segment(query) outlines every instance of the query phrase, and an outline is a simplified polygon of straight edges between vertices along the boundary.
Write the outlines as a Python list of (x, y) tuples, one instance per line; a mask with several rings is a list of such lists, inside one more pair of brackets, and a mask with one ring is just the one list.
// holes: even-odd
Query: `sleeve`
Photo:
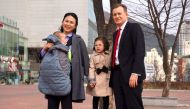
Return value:
[(88, 76), (89, 72), (89, 58), (87, 50), (87, 48), (83, 39), (81, 37), (80, 40), (81, 38), (80, 43), (81, 55), (82, 61), (82, 65), (84, 69), (84, 75), (87, 76)]
[(111, 52), (109, 52), (107, 60), (108, 62), (108, 68), (111, 69)]
[(134, 71), (131, 73), (137, 73), (135, 74), (142, 75), (144, 73), (145, 73), (144, 61), (145, 53), (145, 44), (143, 32), (139, 24), (135, 24), (133, 25), (132, 34), (133, 38), (134, 52), (134, 59), (132, 71)]
[(46, 51), (42, 48), (39, 52), (38, 54), (39, 56), (40, 62), (42, 60), (46, 53)]
[(95, 82), (95, 63), (94, 65), (93, 54), (90, 58), (90, 62), (89, 71), (88, 79), (89, 83), (91, 83)]

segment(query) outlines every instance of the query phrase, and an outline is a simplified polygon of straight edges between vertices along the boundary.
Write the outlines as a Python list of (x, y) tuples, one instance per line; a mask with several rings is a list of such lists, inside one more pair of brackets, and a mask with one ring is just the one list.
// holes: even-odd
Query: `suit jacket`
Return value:
[[(141, 28), (139, 24), (135, 23), (133, 23), (127, 22), (123, 31), (121, 37), (119, 45), (119, 49), (118, 58), (121, 70), (122, 75), (124, 78), (125, 83), (127, 84), (129, 83), (129, 79), (132, 73), (140, 74), (139, 79), (138, 77), (138, 82), (142, 82), (146, 77), (145, 70), (144, 61), (145, 51), (145, 47), (144, 36)], [(116, 34), (116, 32), (114, 32), (113, 37), (113, 45), (115, 40)], [(112, 70), (110, 84), (111, 87), (112, 85), (112, 80), (113, 68)]]

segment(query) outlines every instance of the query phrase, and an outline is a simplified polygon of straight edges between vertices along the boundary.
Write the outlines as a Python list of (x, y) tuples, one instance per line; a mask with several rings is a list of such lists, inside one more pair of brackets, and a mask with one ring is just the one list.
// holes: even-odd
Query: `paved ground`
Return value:
[[(46, 107), (47, 100), (44, 97), (37, 89), (37, 85), (0, 85), (0, 109), (47, 109), (47, 105)], [(179, 100), (179, 104), (186, 104), (190, 105), (190, 92), (189, 90), (183, 91), (185, 90), (171, 90), (170, 92), (170, 96), (175, 97), (177, 97)], [(84, 103), (74, 103), (73, 105), (73, 109), (92, 109), (91, 104), (91, 96), (88, 96), (87, 94), (87, 101), (86, 99)], [(190, 106), (186, 106), (170, 107), (164, 107), (158, 106), (160, 107), (150, 106), (145, 106), (145, 109), (190, 109)], [(144, 96), (160, 96), (162, 91), (163, 90), (144, 90), (143, 95)]]

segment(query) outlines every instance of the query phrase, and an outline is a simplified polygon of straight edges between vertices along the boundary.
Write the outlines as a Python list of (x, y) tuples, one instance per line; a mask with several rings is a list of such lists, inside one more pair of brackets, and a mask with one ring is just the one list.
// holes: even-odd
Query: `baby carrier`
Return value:
[(42, 40), (45, 40), (54, 44), (47, 52), (43, 58), (41, 63), (40, 66), (40, 70), (39, 83), (38, 87), (41, 93), (48, 95), (54, 95), (61, 96), (69, 94), (71, 90), (70, 70), (70, 63), (67, 55), (69, 48), (69, 47), (62, 44), (57, 36), (54, 35), (50, 35), (46, 38)]

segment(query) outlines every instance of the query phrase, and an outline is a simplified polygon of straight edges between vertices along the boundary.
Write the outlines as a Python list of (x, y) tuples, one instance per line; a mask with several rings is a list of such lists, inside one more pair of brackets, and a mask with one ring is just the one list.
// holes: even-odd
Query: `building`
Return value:
[(146, 80), (149, 81), (164, 81), (165, 75), (163, 69), (163, 65), (162, 67), (163, 63), (162, 58), (159, 54), (156, 48), (152, 48), (150, 51), (146, 51), (145, 64), (146, 72), (147, 76)]
[[(190, 55), (190, 20), (187, 20), (183, 22), (180, 33), (179, 40), (179, 55), (181, 56), (185, 56)], [(186, 81), (190, 81), (190, 58), (184, 58), (185, 64), (184, 78), (182, 80)]]
[(1, 26), (2, 24), (0, 31), (0, 47), (1, 45), (0, 51), (0, 55), (9, 56), (13, 56), (18, 57), (18, 53), (19, 49), (18, 51), (19, 37), (19, 32), (20, 32), (16, 22), (3, 16), (0, 16)]
[(87, 0), (89, 1), (88, 4), (88, 29), (89, 27), (88, 32), (88, 45), (89, 51), (92, 51), (94, 43), (95, 38), (98, 36), (97, 32), (96, 21), (94, 11), (93, 4), (92, 0)]
[(186, 66), (186, 62), (184, 61), (187, 60), (183, 58), (179, 58), (178, 65), (178, 76), (177, 80), (180, 81), (184, 81), (184, 78)]
[[(18, 65), (21, 65), (23, 69), (24, 68), (25, 68), (29, 62), (28, 61), (28, 50), (27, 43), (28, 39), (24, 37), (22, 32), (20, 30), (17, 25), (17, 22), (11, 19), (7, 18), (4, 16), (0, 16), (0, 26), (1, 24), (0, 31), (0, 57), (1, 55), (0, 64), (1, 67), (0, 70), (1, 73), (12, 72), (17, 72), (17, 69), (20, 73), (21, 69), (19, 69), (14, 66), (14, 70), (10, 68), (13, 68), (13, 66), (10, 67), (11, 64), (15, 62), (17, 66)], [(24, 76), (23, 79), (26, 79), (27, 77), (27, 73), (28, 71), (22, 69), (23, 75)]]
[(179, 55), (190, 55), (190, 51), (189, 53), (190, 49), (190, 21), (184, 21), (181, 27), (181, 29), (179, 39)]
[(46, 37), (47, 35), (52, 33), (58, 30), (60, 26), (65, 13), (68, 12), (74, 12), (78, 15), (79, 21), (78, 27), (77, 30), (77, 34), (81, 35), (85, 41), (86, 45), (87, 44), (88, 34), (88, 0), (1, 0), (0, 7), (0, 11), (1, 15), (2, 15), (15, 20), (17, 23), (19, 28), (23, 33), (26, 38), (28, 38), (28, 46), (29, 48), (42, 47), (44, 43), (42, 42), (42, 38)]
[(28, 57), (27, 44), (28, 39), (23, 36), (23, 34), (17, 26), (17, 22), (11, 19), (7, 18), (4, 16), (0, 16), (0, 20), (2, 27), (0, 29), (0, 47), (1, 45), (0, 51), (0, 55), (7, 56), (17, 57), (20, 58), (20, 61), (28, 61)]
[[(152, 49), (150, 50), (152, 51), (147, 51), (146, 54), (145, 61), (145, 65), (147, 77), (146, 80), (149, 81), (165, 81), (165, 75), (163, 67), (163, 57), (159, 55), (158, 51), (156, 51), (158, 50), (154, 48)], [(174, 58), (174, 62), (171, 74), (171, 81), (176, 81), (177, 79), (177, 75), (178, 77), (177, 73), (178, 69), (177, 64), (178, 66), (178, 60), (177, 58)], [(168, 52), (170, 58), (171, 54), (171, 48)], [(175, 57), (177, 56), (176, 52), (175, 54)]]
[[(32, 74), (38, 74), (39, 66), (39, 60), (38, 55), (39, 51), (43, 46), (45, 42), (41, 40), (48, 35), (54, 33), (52, 32), (58, 31), (62, 23), (63, 18), (65, 13), (69, 12), (73, 12), (77, 14), (78, 18), (79, 22), (78, 20), (77, 34), (81, 35), (85, 42), (87, 46), (88, 44), (88, 0), (1, 0), (0, 5), (0, 11), (1, 15), (2, 15), (15, 20), (16, 21), (20, 31), (22, 31), (24, 36), (28, 39), (27, 43), (22, 43), (23, 45), (27, 45), (28, 54), (29, 60), (28, 58), (29, 63), (24, 62), (26, 61), (21, 62), (25, 64), (24, 70), (28, 70), (30, 69)], [(18, 47), (21, 49), (20, 53), (25, 53), (26, 48), (22, 47)], [(26, 40), (25, 39), (25, 38), (20, 37), (20, 41)], [(22, 55), (23, 56), (19, 58), (26, 59), (27, 57), (23, 55)]]

